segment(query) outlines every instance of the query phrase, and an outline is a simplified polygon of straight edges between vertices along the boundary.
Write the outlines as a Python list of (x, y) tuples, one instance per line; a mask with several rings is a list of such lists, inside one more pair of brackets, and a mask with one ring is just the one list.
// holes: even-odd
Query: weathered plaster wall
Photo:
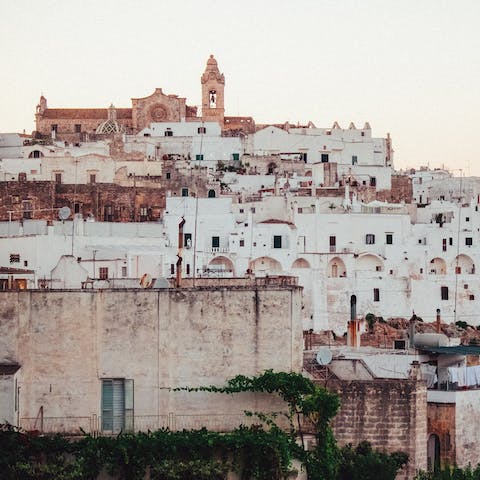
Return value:
[(0, 292), (0, 363), (20, 363), (20, 417), (35, 417), (42, 405), (45, 417), (90, 417), (94, 414), (100, 415), (101, 378), (125, 378), (134, 380), (135, 416), (146, 418), (170, 414), (241, 414), (245, 409), (258, 410), (271, 404), (271, 398), (264, 403), (261, 396), (243, 395), (243, 399), (226, 395), (199, 393), (170, 393), (165, 387), (223, 385), (225, 380), (238, 374), (253, 375), (270, 368), (279, 371), (300, 371), (302, 364), (301, 288), (290, 287), (242, 288), (202, 288), (177, 290), (69, 291), (47, 291)]

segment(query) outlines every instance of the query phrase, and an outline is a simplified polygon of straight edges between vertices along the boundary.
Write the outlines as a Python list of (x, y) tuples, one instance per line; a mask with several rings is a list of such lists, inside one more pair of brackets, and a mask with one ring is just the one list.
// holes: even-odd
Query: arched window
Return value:
[(211, 189), (208, 192), (208, 198), (214, 198), (216, 197), (216, 193), (215, 190)]
[(29, 155), (29, 158), (42, 158), (44, 155), (41, 151), (37, 150), (33, 150)]

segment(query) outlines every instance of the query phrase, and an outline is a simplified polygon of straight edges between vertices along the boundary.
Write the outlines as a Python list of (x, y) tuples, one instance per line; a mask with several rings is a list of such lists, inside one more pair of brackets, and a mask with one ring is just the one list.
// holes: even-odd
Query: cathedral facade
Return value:
[(153, 122), (217, 121), (226, 135), (237, 135), (252, 133), (256, 130), (252, 117), (225, 117), (224, 96), (225, 80), (224, 75), (220, 72), (214, 56), (210, 55), (204, 72), (201, 77), (202, 101), (201, 113), (196, 106), (187, 106), (186, 99), (175, 95), (164, 94), (161, 88), (156, 88), (152, 94), (143, 98), (132, 98), (131, 108), (116, 108), (112, 105), (108, 108), (48, 108), (47, 99), (42, 95), (36, 109), (36, 135), (74, 142), (83, 141), (100, 136), (118, 133), (136, 134)]

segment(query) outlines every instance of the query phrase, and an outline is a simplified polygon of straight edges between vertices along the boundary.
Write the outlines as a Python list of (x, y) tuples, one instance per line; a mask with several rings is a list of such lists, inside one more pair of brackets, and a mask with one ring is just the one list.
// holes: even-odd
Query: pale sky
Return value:
[(390, 131), (395, 151), (394, 162), (396, 169), (425, 165), (455, 169), (462, 168), (465, 175), (480, 175), (480, 163), (474, 144), (480, 137), (477, 132), (480, 125), (480, 0), (258, 0), (254, 1), (206, 0), (0, 0), (0, 132), (33, 131), (35, 107), (42, 92), (47, 98), (49, 107), (106, 107), (112, 102), (118, 107), (131, 107), (131, 98), (149, 96), (157, 86), (166, 93), (186, 97), (188, 105), (199, 105), (201, 101), (200, 77), (210, 54), (214, 54), (226, 79), (225, 102), (227, 115), (252, 115), (257, 123), (306, 122), (310, 120), (318, 127), (329, 127), (336, 121), (346, 128), (352, 120), (359, 128), (368, 120), (376, 137), (383, 137)]

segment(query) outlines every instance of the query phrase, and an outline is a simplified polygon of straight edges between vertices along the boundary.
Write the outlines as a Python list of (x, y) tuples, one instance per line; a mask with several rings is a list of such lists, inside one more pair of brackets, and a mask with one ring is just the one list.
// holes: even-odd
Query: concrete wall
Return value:
[[(16, 292), (0, 292), (0, 363), (20, 363), (20, 418), (35, 418), (42, 406), (44, 417), (81, 417), (85, 419), (101, 413), (101, 378), (122, 378), (134, 380), (135, 416), (144, 421), (171, 413), (189, 415), (242, 414), (245, 409), (254, 411), (276, 407), (259, 395), (228, 396), (220, 394), (169, 392), (168, 387), (223, 385), (226, 380), (238, 374), (254, 375), (271, 368), (277, 371), (300, 371), (302, 364), (301, 287), (241, 288), (204, 288), (173, 290), (32, 291)], [(65, 430), (73, 420), (66, 420), (57, 428)]]

